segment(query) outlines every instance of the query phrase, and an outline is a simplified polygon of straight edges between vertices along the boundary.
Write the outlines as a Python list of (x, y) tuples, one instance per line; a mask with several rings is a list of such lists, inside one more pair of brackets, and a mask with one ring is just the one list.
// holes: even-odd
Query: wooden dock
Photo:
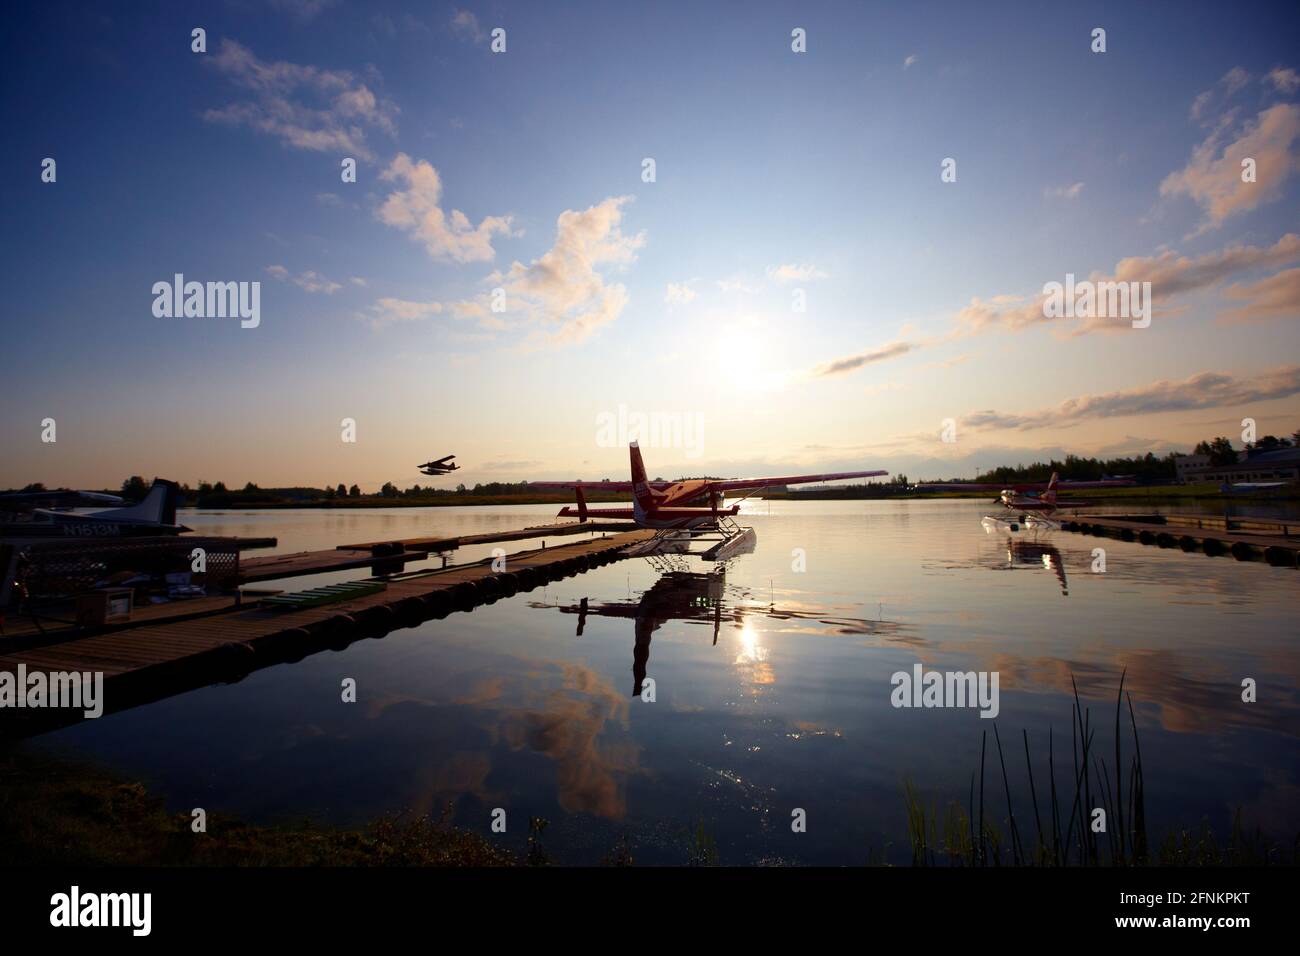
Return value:
[[(28, 673), (103, 672), (106, 715), (206, 685), (237, 681), (253, 671), (328, 649), (341, 649), (356, 641), (468, 609), (624, 558), (625, 549), (653, 535), (649, 530), (634, 530), (608, 536), (507, 555), (504, 570), (494, 573), (492, 559), (441, 569), (394, 574), (385, 579), (386, 588), (378, 593), (315, 608), (279, 609), (256, 602), (200, 614), (64, 638), (24, 638), (18, 648), (8, 641), (1, 644), (0, 670), (16, 674), (20, 663)], [(79, 709), (0, 709), (0, 738), (25, 737), (84, 720)]]
[(402, 570), (407, 563), (426, 560), (433, 554), (444, 554), (469, 546), (539, 538), (570, 536), (585, 533), (626, 530), (632, 526), (628, 521), (583, 523), (575, 521), (455, 537), (421, 537), (339, 545), (335, 549), (257, 557), (242, 560), (239, 570), (239, 583), (255, 583), (285, 578), (370, 567), (374, 576)]
[(1178, 548), (1189, 552), (1198, 551), (1211, 556), (1228, 555), (1244, 561), (1263, 561), (1275, 566), (1296, 568), (1300, 557), (1300, 525), (1275, 521), (1190, 515), (1127, 515), (1105, 516), (1079, 515), (1060, 522), (1063, 530), (1114, 538), (1167, 548)]

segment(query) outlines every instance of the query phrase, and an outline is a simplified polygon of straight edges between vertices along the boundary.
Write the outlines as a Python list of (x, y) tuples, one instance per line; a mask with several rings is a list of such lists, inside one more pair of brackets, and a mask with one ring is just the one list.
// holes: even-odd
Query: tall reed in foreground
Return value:
[[(1006, 807), (1006, 834), (985, 815), (987, 732), (982, 733), (977, 784), (973, 773), (965, 809), (954, 800), (942, 814), (934, 803), (928, 809), (910, 779), (903, 782), (913, 865), (1024, 866), (1259, 865), (1300, 861), (1300, 833), (1289, 852), (1266, 839), (1258, 829), (1248, 834), (1242, 829), (1239, 810), (1225, 844), (1221, 845), (1205, 822), (1197, 829), (1175, 829), (1159, 844), (1153, 856), (1148, 836), (1144, 776), (1138, 731), (1132, 697), (1124, 693), (1126, 671), (1121, 675), (1114, 717), (1113, 764), (1109, 765), (1097, 744), (1090, 708), (1083, 707), (1072, 675), (1073, 705), (1071, 715), (1072, 772), (1058, 789), (1054, 733), (1049, 726), (1046, 789), (1042, 813), (1027, 731), (1021, 730), (1034, 831), (1022, 833), (1012, 796), (1004, 750), (996, 723), (993, 729)], [(1123, 719), (1126, 701), (1133, 750), (1125, 764)], [(1099, 832), (1093, 829), (1097, 810), (1104, 810), (1105, 828)]]

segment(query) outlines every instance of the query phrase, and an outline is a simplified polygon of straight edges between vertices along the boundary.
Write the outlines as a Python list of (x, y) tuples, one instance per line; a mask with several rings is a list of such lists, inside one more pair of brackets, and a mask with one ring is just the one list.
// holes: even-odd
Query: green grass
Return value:
[(0, 755), (0, 853), (6, 866), (188, 865), (201, 866), (508, 866), (522, 862), (482, 837), (427, 817), (385, 817), (359, 829), (322, 827), (309, 823), (273, 827), (253, 826), (210, 812), (205, 833), (193, 833), (190, 813), (167, 813), (162, 800), (149, 795), (144, 786), (99, 770), (13, 750)]

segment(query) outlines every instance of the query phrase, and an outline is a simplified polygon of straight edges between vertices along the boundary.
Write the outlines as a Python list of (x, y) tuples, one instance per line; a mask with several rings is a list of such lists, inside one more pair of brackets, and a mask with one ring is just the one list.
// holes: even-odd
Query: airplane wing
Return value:
[(121, 505), (123, 501), (122, 497), (101, 493), (77, 491), (48, 491), (42, 492), (7, 493), (0, 496), (0, 509), (21, 509), (31, 506), (44, 504), (53, 507), (70, 507), (78, 505), (103, 504)]
[[(580, 488), (586, 490), (628, 492), (633, 491), (633, 483), (628, 481), (583, 481), (561, 482), (534, 481), (526, 483), (529, 488), (552, 490), (560, 490)], [(658, 489), (669, 487), (673, 482), (666, 481), (655, 481), (649, 483), (651, 487)]]
[[(1000, 492), (1006, 490), (1021, 492), (1042, 491), (1047, 489), (1048, 481), (1025, 483), (984, 483), (968, 482), (946, 483), (919, 483), (914, 486), (919, 490), (986, 491)], [(1136, 485), (1134, 480), (1111, 479), (1099, 481), (1058, 481), (1057, 490), (1065, 490), (1091, 488), (1126, 487)]]
[(841, 480), (853, 478), (886, 476), (890, 472), (882, 470), (788, 476), (780, 476), (745, 479), (730, 479), (709, 481), (705, 492), (749, 489), (759, 489), (776, 486)]

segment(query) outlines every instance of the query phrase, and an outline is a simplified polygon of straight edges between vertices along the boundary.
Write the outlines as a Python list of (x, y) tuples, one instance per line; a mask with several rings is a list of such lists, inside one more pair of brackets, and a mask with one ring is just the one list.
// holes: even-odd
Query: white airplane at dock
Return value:
[(83, 500), (106, 500), (120, 502), (121, 498), (85, 492), (44, 492), (7, 495), (0, 499), (0, 509), (10, 512), (13, 519), (0, 523), (0, 541), (9, 544), (56, 539), (94, 539), (175, 535), (192, 530), (176, 523), (176, 509), (180, 499), (180, 487), (176, 482), (155, 478), (146, 496), (138, 504), (85, 513), (57, 509), (25, 506), (37, 502), (75, 502)]

